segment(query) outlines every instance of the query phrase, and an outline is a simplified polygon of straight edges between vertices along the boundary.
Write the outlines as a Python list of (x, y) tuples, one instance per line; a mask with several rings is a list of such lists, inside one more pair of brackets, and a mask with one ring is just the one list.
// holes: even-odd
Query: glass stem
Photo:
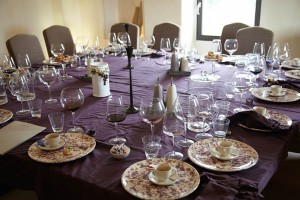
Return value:
[(116, 122), (114, 123), (116, 132), (116, 138), (118, 138), (118, 123)]
[(72, 116), (73, 126), (74, 131), (76, 129), (75, 120), (75, 112), (72, 112)]
[(51, 88), (50, 84), (47, 84), (48, 89), (49, 93), (49, 99), (51, 100), (52, 99)]
[(21, 111), (24, 111), (24, 107), (22, 97), (20, 103), (21, 101)]
[(149, 124), (151, 125), (151, 133), (153, 139), (154, 136), (154, 124), (153, 123)]
[(184, 137), (186, 142), (187, 140), (186, 134), (187, 132), (187, 126), (188, 122), (186, 121), (184, 121)]
[(240, 101), (240, 108), (243, 109), (242, 104), (243, 93), (240, 93), (241, 100)]

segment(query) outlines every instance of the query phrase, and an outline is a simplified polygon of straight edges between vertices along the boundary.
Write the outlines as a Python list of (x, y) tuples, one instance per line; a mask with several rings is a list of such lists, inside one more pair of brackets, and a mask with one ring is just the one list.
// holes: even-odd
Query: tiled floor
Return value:
[(11, 190), (5, 194), (1, 196), (0, 195), (0, 200), (38, 200), (37, 196), (36, 195), (33, 191), (17, 190)]

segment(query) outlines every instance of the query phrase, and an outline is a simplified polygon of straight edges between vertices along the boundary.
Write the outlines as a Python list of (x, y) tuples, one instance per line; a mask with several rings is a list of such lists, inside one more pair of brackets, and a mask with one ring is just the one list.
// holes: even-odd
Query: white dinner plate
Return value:
[[(150, 49), (148, 53), (148, 51), (145, 51), (141, 52), (141, 56), (145, 56), (149, 55), (153, 53), (156, 53), (157, 51), (153, 49)], [(137, 50), (138, 49), (134, 49), (133, 51), (133, 55), (135, 55)]]
[(295, 64), (293, 61), (288, 61), (290, 62), (283, 61), (285, 62), (282, 62), (281, 67), (283, 68), (290, 69), (294, 70), (292, 69), (300, 69), (300, 66)]
[(217, 143), (221, 140), (225, 140), (222, 138), (210, 138), (208, 139), (200, 140), (191, 145), (188, 150), (188, 156), (191, 161), (197, 165), (206, 169), (214, 171), (225, 172), (231, 172), (244, 170), (249, 168), (253, 166), (257, 163), (258, 159), (258, 153), (250, 146), (246, 144), (239, 141), (230, 139), (226, 139), (233, 143), (233, 146), (238, 149), (239, 153), (235, 159), (229, 160), (221, 160), (213, 156), (211, 152), (213, 148), (215, 148)]
[(43, 64), (48, 65), (52, 65), (59, 66), (62, 64), (59, 62), (49, 61), (49, 59), (47, 59), (43, 61)]
[(290, 71), (286, 71), (285, 74), (287, 77), (295, 79), (300, 79), (300, 75), (297, 74), (300, 72), (300, 70), (288, 70)]

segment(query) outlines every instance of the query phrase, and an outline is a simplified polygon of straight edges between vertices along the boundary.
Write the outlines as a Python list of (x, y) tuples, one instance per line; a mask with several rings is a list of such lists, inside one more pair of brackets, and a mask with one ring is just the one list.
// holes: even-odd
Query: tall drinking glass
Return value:
[(189, 139), (188, 140), (186, 136), (187, 130), (187, 126), (189, 121), (196, 117), (196, 111), (198, 104), (197, 98), (193, 95), (188, 95), (190, 96), (178, 96), (175, 101), (175, 106), (174, 104), (175, 109), (174, 109), (176, 117), (180, 119), (184, 124), (184, 131), (183, 133), (184, 139), (178, 141), (177, 144), (180, 146), (184, 147), (188, 147), (194, 143), (194, 141)]

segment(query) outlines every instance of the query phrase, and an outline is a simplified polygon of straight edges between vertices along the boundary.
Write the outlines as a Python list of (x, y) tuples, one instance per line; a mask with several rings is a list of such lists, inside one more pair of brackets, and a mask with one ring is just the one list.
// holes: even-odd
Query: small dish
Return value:
[(268, 91), (269, 96), (278, 97), (284, 96), (286, 93), (287, 92), (283, 91), (277, 94), (275, 94), (271, 91)]
[(226, 157), (222, 156), (221, 155), (216, 149), (217, 148), (213, 148), (211, 151), (212, 156), (218, 159), (223, 160), (231, 160), (236, 158), (239, 154), (237, 148), (234, 147), (232, 150), (232, 152), (227, 156)]
[(39, 148), (43, 150), (49, 151), (58, 149), (64, 146), (65, 142), (64, 140), (60, 140), (60, 141), (59, 145), (54, 147), (50, 147), (44, 139), (40, 139), (42, 140), (38, 140), (36, 143)]
[(148, 176), (149, 180), (153, 183), (157, 185), (159, 185), (166, 186), (175, 184), (179, 177), (178, 178), (178, 174), (176, 168), (173, 167), (172, 170), (175, 170), (174, 174), (167, 179), (167, 180), (162, 182), (158, 180), (158, 178), (152, 173), (154, 172), (150, 172)]
[(115, 145), (110, 149), (110, 153), (112, 154), (114, 158), (119, 159), (124, 159), (128, 156), (130, 152), (130, 148), (127, 146), (123, 144), (119, 145)]

